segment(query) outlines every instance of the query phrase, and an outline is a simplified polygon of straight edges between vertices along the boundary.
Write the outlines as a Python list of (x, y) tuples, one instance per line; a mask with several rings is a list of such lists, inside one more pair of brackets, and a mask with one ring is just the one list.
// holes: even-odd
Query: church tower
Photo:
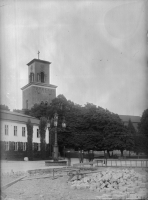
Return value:
[(23, 103), (23, 109), (31, 109), (34, 105), (35, 104), (39, 104), (43, 103), (46, 104), (50, 104), (52, 100), (56, 97), (56, 90), (57, 86), (53, 85), (50, 84), (50, 62), (38, 59), (34, 59), (28, 63), (28, 84), (21, 88), (22, 89), (23, 97), (22, 95)]

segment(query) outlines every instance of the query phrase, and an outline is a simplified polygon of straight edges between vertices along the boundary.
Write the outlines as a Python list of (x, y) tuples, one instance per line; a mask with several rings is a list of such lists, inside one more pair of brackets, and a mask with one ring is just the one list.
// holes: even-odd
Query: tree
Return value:
[(143, 152), (147, 154), (148, 156), (148, 109), (147, 109), (143, 112), (138, 128), (138, 133), (136, 139), (136, 149), (137, 153), (139, 152)]
[(33, 131), (33, 126), (30, 119), (28, 119), (27, 124), (27, 141), (28, 145), (27, 148), (27, 152), (29, 160), (33, 160), (33, 152), (32, 145)]
[[(105, 150), (110, 151), (110, 150), (119, 149), (123, 152), (124, 148), (129, 148), (133, 145), (133, 141), (131, 136), (127, 128), (123, 124), (121, 120), (117, 114), (113, 113), (108, 110), (95, 105), (91, 103), (88, 103), (84, 106), (76, 104), (71, 101), (66, 99), (63, 95), (59, 95), (54, 99), (52, 100), (51, 104), (46, 106), (44, 105), (36, 105), (31, 109), (30, 114), (35, 117), (39, 118), (44, 117), (51, 119), (54, 117), (55, 112), (59, 113), (58, 114), (58, 143), (60, 147), (72, 147), (76, 149), (80, 148), (101, 150)], [(64, 133), (61, 127), (62, 121), (65, 117), (67, 126)], [(126, 146), (124, 145), (126, 140)], [(127, 137), (128, 133), (130, 135)], [(103, 139), (105, 135), (105, 140)]]
[(130, 131), (133, 136), (136, 134), (136, 131), (133, 125), (133, 124), (129, 118), (128, 126), (127, 126), (129, 131)]
[(128, 142), (127, 144), (128, 148), (127, 148), (129, 151), (132, 150), (136, 151), (136, 141), (137, 133), (133, 125), (133, 124), (129, 118), (128, 126), (127, 127), (129, 132), (128, 137), (131, 138), (132, 138), (133, 143), (132, 144)]
[(47, 108), (48, 106), (44, 104), (36, 104), (30, 109), (32, 110), (28, 110), (24, 111), (26, 112), (27, 115), (27, 113), (31, 116), (35, 117), (39, 119), (42, 117), (46, 117), (47, 115)]
[(104, 132), (104, 150), (107, 150), (108, 152), (117, 149), (115, 150), (120, 150), (121, 152), (122, 157), (123, 155), (123, 150), (127, 148), (127, 131), (126, 127), (124, 127), (121, 123), (113, 122), (115, 123), (112, 122), (110, 123), (105, 127)]
[(141, 118), (138, 129), (139, 133), (145, 135), (147, 138), (148, 136), (148, 109), (144, 110), (144, 111)]
[(47, 119), (45, 117), (41, 117), (40, 120), (39, 128), (40, 132), (40, 136), (41, 146), (41, 155), (42, 159), (45, 159), (46, 155), (46, 151), (45, 147), (46, 149), (45, 135), (46, 130), (47, 126)]
[(0, 109), (3, 110), (10, 111), (9, 107), (6, 105), (0, 105)]

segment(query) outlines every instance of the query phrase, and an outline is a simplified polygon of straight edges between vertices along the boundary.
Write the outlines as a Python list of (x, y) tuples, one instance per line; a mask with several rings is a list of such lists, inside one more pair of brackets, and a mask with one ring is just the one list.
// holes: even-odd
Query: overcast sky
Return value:
[(40, 59), (52, 62), (51, 67), (51, 84), (58, 85), (57, 94), (63, 94), (67, 99), (84, 106), (88, 102), (107, 109), (117, 114), (141, 115), (144, 109), (148, 108), (147, 100), (148, 98), (147, 79), (148, 73), (147, 51), (148, 43), (147, 41), (148, 19), (147, 13), (148, 9), (147, 1), (143, 0), (129, 1), (123, 0), (119, 1), (113, 0), (68, 1), (26, 0), (2, 0), (0, 5), (1, 17), (0, 25), (1, 53), (1, 104), (8, 105), (10, 109), (22, 109), (22, 92), (20, 88), (28, 83), (27, 63), (36, 58), (38, 50), (40, 51)]

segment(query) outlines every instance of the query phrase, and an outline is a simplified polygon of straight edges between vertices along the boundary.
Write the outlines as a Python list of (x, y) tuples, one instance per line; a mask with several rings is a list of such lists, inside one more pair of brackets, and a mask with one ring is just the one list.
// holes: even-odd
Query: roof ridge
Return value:
[(39, 62), (44, 63), (51, 64), (51, 62), (47, 61), (34, 58), (33, 60), (32, 60), (27, 64), (28, 66), (34, 62)]
[(36, 119), (38, 119), (34, 117), (29, 115), (24, 114), (17, 112), (9, 111), (1, 109), (0, 108), (0, 112), (6, 113), (14, 115), (18, 115), (26, 117), (28, 117)]

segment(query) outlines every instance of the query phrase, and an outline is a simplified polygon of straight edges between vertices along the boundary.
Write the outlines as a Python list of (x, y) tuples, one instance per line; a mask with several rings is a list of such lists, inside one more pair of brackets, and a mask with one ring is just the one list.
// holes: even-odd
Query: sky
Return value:
[(22, 92), (21, 88), (28, 83), (28, 68), (26, 64), (38, 56), (37, 52), (40, 51), (40, 59), (51, 62), (50, 78), (51, 78), (50, 84), (57, 85), (57, 95), (63, 94), (67, 99), (83, 106), (88, 102), (104, 108), (118, 114), (129, 115), (137, 115), (141, 116), (144, 110), (148, 108), (148, 87), (147, 89), (148, 81), (148, 34), (148, 1), (144, 0), (88, 0), (84, 1), (72, 0), (55, 1), (45, 0), (1, 0), (0, 7), (0, 33), (1, 69), (1, 104), (5, 104), (11, 109), (22, 109)]

